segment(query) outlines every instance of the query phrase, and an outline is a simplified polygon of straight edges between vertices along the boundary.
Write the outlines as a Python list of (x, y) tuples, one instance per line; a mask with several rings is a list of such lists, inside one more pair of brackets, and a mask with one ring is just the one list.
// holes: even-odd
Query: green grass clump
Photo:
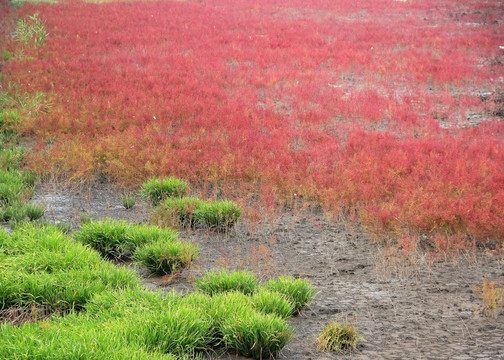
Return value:
[(26, 215), (29, 219), (31, 221), (36, 220), (40, 218), (44, 215), (45, 211), (45, 208), (39, 205), (31, 203), (27, 203), (29, 204), (25, 204), (24, 209)]
[(0, 309), (5, 309), (11, 307), (24, 307), (36, 304), (56, 312), (65, 312), (73, 309), (80, 310), (94, 295), (110, 289), (131, 287), (138, 286), (138, 280), (131, 270), (115, 268), (113, 264), (103, 261), (96, 252), (73, 241), (55, 227), (28, 223), (20, 223), (9, 236), (1, 231), (0, 236), (1, 277), (0, 288)]
[(179, 236), (174, 230), (168, 229), (163, 229), (156, 226), (148, 225), (136, 225), (121, 221), (106, 219), (107, 220), (93, 221), (83, 224), (80, 230), (74, 234), (74, 238), (78, 241), (91, 247), (99, 252), (103, 257), (111, 259), (126, 259), (132, 256), (136, 248), (161, 239), (169, 239), (176, 240)]
[(221, 271), (214, 271), (208, 272), (201, 278), (196, 280), (196, 287), (203, 292), (207, 294), (212, 295), (222, 292), (233, 291), (238, 291), (244, 294), (251, 294), (255, 292), (259, 285), (259, 281), (257, 277), (254, 273), (247, 271), (238, 271), (228, 272), (226, 269)]
[(150, 291), (138, 288), (100, 294), (87, 305), (87, 314), (108, 324), (117, 324), (121, 337), (129, 343), (136, 344), (147, 350), (172, 353), (180, 356), (188, 354), (193, 354), (198, 351), (209, 350), (209, 344), (213, 341), (212, 334), (212, 323), (209, 317), (208, 310), (209, 299), (202, 296), (189, 295), (185, 298), (175, 292), (165, 294), (159, 291)]
[[(0, 327), (0, 359), (130, 359), (193, 359), (199, 352), (211, 350), (210, 344), (213, 340), (213, 326), (208, 315), (207, 307), (194, 306), (195, 298), (188, 302), (180, 294), (173, 292), (165, 294), (136, 287), (122, 290), (104, 292), (95, 296), (86, 306), (86, 311), (70, 314), (63, 317), (55, 317), (39, 323), (25, 324), (18, 327), (7, 325)], [(196, 302), (205, 301), (201, 294)]]
[(241, 355), (257, 359), (274, 358), (287, 343), (293, 335), (292, 330), (285, 320), (270, 314), (265, 314), (254, 311), (250, 311), (239, 318), (231, 318), (225, 321), (220, 328), (224, 344), (228, 347), (237, 350)]
[(216, 328), (216, 333), (220, 340), (220, 344), (226, 348), (235, 350), (242, 355), (259, 359), (275, 357), (292, 336), (292, 331), (285, 320), (272, 314), (266, 314), (256, 311), (253, 307), (253, 302), (251, 297), (240, 292), (232, 291), (231, 292), (219, 293), (213, 296), (211, 308), (210, 312)]
[(162, 200), (171, 197), (180, 197), (185, 196), (189, 187), (189, 183), (183, 180), (177, 178), (171, 177), (161, 178), (155, 177), (142, 184), (140, 191), (140, 195), (148, 199), (155, 205), (159, 204)]
[(288, 300), (286, 296), (277, 292), (268, 290), (261, 288), (252, 295), (252, 299), (253, 307), (257, 310), (264, 313), (269, 314), (274, 314), (281, 318), (286, 319), (293, 315), (294, 311), (294, 305)]
[(127, 209), (132, 209), (136, 202), (136, 198), (133, 194), (127, 193), (121, 195), (121, 199), (122, 205)]
[(184, 197), (182, 198), (172, 198), (166, 199), (162, 205), (161, 210), (165, 214), (157, 214), (171, 218), (175, 218), (184, 225), (194, 227), (202, 225), (216, 230), (223, 231), (232, 227), (237, 222), (241, 215), (241, 208), (234, 202), (225, 200), (221, 201), (206, 201), (192, 197)]
[(328, 324), (320, 333), (316, 340), (317, 347), (323, 351), (328, 351), (341, 352), (355, 349), (361, 339), (359, 336), (358, 330), (352, 321), (350, 324), (346, 318), (344, 324), (339, 324), (336, 320)]
[(304, 306), (308, 304), (315, 294), (315, 290), (306, 279), (298, 279), (291, 277), (280, 276), (276, 279), (273, 279), (267, 282), (264, 286), (265, 290), (275, 291), (286, 296), (289, 301), (291, 301), (294, 306), (294, 314), (297, 314), (302, 308)]
[(150, 243), (136, 249), (133, 259), (138, 263), (146, 266), (150, 271), (159, 275), (167, 275), (178, 271), (188, 266), (196, 259), (199, 252), (197, 245), (191, 243), (170, 239), (163, 239)]
[(235, 203), (224, 199), (223, 201), (205, 202), (203, 204), (196, 213), (196, 217), (199, 222), (208, 226), (213, 229), (220, 230), (225, 230), (231, 228), (237, 222), (241, 215), (241, 208)]
[(193, 197), (183, 197), (179, 198), (169, 198), (164, 201), (162, 205), (157, 209), (161, 211), (160, 216), (165, 216), (171, 219), (169, 222), (178, 222), (185, 226), (195, 226), (198, 221), (198, 214), (200, 210), (204, 205), (204, 201), (200, 199)]

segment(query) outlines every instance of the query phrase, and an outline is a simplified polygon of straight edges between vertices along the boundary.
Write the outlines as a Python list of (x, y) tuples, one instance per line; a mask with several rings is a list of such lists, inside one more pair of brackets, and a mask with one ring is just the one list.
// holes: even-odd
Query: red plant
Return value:
[[(30, 163), (41, 171), (70, 174), (73, 178), (86, 178), (100, 171), (124, 183), (137, 184), (151, 176), (177, 175), (195, 182), (213, 182), (242, 188), (242, 197), (252, 191), (280, 200), (291, 199), (294, 193), (313, 200), (334, 211), (357, 210), (366, 227), (397, 233), (400, 237), (413, 231), (450, 237), (461, 232), (476, 237), (480, 243), (504, 239), (504, 129), (498, 114), (502, 110), (503, 46), (503, 8), (493, 1), (462, 0), (400, 2), (371, 0), (356, 1), (212, 0), (203, 2), (148, 2), (93, 4), (71, 1), (56, 5), (27, 5), (18, 10), (19, 17), (38, 12), (46, 22), (50, 35), (44, 48), (26, 50), (34, 61), (6, 61), (4, 89), (8, 81), (16, 81), (23, 92), (45, 92), (54, 104), (51, 112), (42, 114), (33, 122), (27, 122), (25, 131), (33, 133), (41, 142)], [(11, 53), (23, 45), (12, 41), (5, 43)], [(43, 144), (50, 137), (56, 140), (48, 150)]]

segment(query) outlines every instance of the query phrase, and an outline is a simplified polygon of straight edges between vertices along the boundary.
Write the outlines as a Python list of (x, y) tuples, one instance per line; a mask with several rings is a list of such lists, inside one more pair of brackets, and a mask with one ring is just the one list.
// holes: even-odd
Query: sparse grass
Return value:
[(157, 216), (164, 217), (171, 219), (177, 219), (182, 224), (186, 226), (198, 226), (203, 225), (215, 230), (224, 231), (232, 227), (237, 222), (241, 215), (241, 209), (237, 204), (231, 201), (206, 201), (192, 197), (185, 197), (181, 198), (170, 198), (165, 200), (158, 211)]
[(257, 276), (254, 273), (246, 271), (236, 271), (230, 272), (226, 270), (222, 270), (220, 271), (212, 271), (207, 273), (201, 278), (196, 280), (196, 287), (200, 290), (207, 294), (212, 295), (222, 292), (237, 291), (246, 294), (252, 294), (257, 290), (259, 283)]
[(140, 195), (150, 200), (153, 205), (157, 205), (163, 200), (169, 197), (180, 197), (185, 196), (189, 187), (189, 183), (181, 179), (171, 177), (161, 178), (155, 177), (142, 184), (140, 191)]
[(70, 234), (72, 231), (72, 224), (65, 222), (60, 222), (53, 225), (54, 226), (60, 231), (65, 234)]
[(152, 272), (161, 275), (167, 275), (179, 271), (188, 266), (196, 259), (199, 252), (197, 245), (190, 243), (172, 239), (162, 239), (145, 245), (136, 249), (133, 258), (138, 263), (144, 265)]
[(79, 214), (79, 218), (81, 226), (89, 223), (93, 221), (91, 214), (88, 212), (80, 212)]
[(499, 312), (499, 307), (504, 307), (504, 289), (499, 287), (495, 282), (490, 282), (486, 277), (483, 281), (483, 284), (481, 288), (474, 286), (473, 291), (481, 297), (482, 301), (482, 311), (486, 316), (496, 318)]
[(124, 193), (126, 194), (122, 194), (120, 198), (121, 198), (122, 205), (127, 209), (129, 209), (133, 208), (136, 202), (136, 198), (134, 194), (128, 193)]
[(322, 351), (343, 352), (349, 350), (354, 350), (361, 339), (359, 335), (358, 330), (354, 325), (354, 322), (348, 322), (348, 319), (345, 319), (345, 323), (341, 324), (335, 320), (327, 325), (320, 333), (316, 340), (317, 347)]
[(178, 233), (170, 229), (163, 229), (156, 226), (148, 225), (135, 225), (122, 221), (107, 219), (106, 220), (94, 221), (84, 224), (79, 231), (73, 235), (76, 240), (88, 245), (99, 252), (103, 257), (111, 259), (126, 259), (132, 256), (136, 248), (162, 239), (175, 241), (178, 237)]
[(264, 288), (271, 291), (275, 291), (286, 296), (292, 303), (294, 307), (294, 314), (298, 313), (304, 306), (308, 304), (315, 294), (315, 288), (305, 279), (298, 279), (291, 277), (281, 276), (276, 279), (272, 279), (265, 284)]
[(26, 18), (18, 20), (16, 28), (13, 34), (14, 38), (22, 42), (26, 45), (30, 44), (36, 47), (44, 46), (48, 35), (47, 30), (46, 32), (45, 22), (38, 17), (40, 13), (36, 13)]

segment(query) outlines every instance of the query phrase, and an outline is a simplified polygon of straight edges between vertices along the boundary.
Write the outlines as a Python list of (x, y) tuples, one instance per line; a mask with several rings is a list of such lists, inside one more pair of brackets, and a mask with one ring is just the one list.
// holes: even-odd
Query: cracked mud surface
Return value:
[[(504, 359), (504, 313), (502, 307), (496, 320), (477, 313), (482, 302), (472, 289), (474, 285), (481, 286), (484, 277), (504, 285), (504, 261), (503, 257), (475, 253), (445, 262), (429, 263), (421, 256), (414, 262), (397, 262), (385, 256), (382, 246), (371, 244), (369, 237), (355, 226), (325, 221), (322, 214), (306, 212), (302, 215), (282, 214), (255, 229), (244, 221), (228, 234), (217, 234), (202, 230), (180, 232), (181, 238), (198, 243), (201, 251), (200, 260), (190, 269), (170, 280), (160, 277), (148, 277), (145, 269), (137, 268), (138, 273), (144, 276), (144, 285), (152, 289), (191, 291), (193, 279), (209, 269), (226, 265), (230, 269), (241, 267), (253, 270), (264, 279), (282, 274), (304, 276), (312, 282), (318, 293), (309, 307), (290, 321), (295, 330), (295, 336), (280, 354), (280, 359), (462, 359)], [(92, 187), (73, 190), (46, 185), (38, 188), (33, 200), (46, 206), (46, 219), (52, 222), (70, 222), (76, 230), (79, 225), (79, 212), (89, 212), (93, 218), (109, 217), (137, 222), (148, 220), (150, 206), (139, 201), (132, 210), (122, 208), (119, 190), (108, 184), (98, 184)], [(343, 354), (322, 353), (315, 348), (314, 340), (321, 328), (335, 318), (344, 319), (345, 315), (354, 319), (364, 340), (355, 352)], [(227, 359), (245, 359), (231, 354), (220, 356)]]

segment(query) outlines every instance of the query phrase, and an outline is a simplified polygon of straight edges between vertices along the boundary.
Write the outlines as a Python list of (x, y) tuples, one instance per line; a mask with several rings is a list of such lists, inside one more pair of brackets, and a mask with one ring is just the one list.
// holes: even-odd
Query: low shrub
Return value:
[(358, 330), (352, 321), (350, 324), (346, 318), (344, 324), (339, 324), (336, 320), (328, 324), (320, 333), (316, 340), (317, 347), (323, 351), (327, 351), (342, 352), (348, 350), (355, 349), (361, 339), (359, 336)]
[(136, 249), (133, 258), (136, 262), (146, 266), (150, 271), (159, 275), (167, 275), (178, 271), (188, 266), (196, 259), (199, 252), (196, 244), (170, 239), (162, 239), (155, 242), (150, 243)]
[(100, 253), (103, 257), (111, 259), (127, 259), (132, 256), (136, 248), (151, 242), (161, 239), (176, 240), (178, 237), (178, 233), (170, 229), (163, 229), (156, 226), (148, 225), (136, 225), (121, 221), (106, 219), (107, 220), (93, 221), (83, 224), (80, 230), (74, 234), (74, 238), (81, 243), (89, 245)]
[(298, 279), (291, 277), (280, 276), (276, 279), (273, 279), (267, 282), (264, 286), (265, 290), (275, 291), (284, 295), (291, 301), (294, 307), (294, 314), (298, 313), (302, 308), (304, 306), (308, 304), (315, 294), (315, 288), (305, 279)]
[(140, 195), (150, 200), (153, 205), (157, 205), (164, 199), (171, 197), (181, 197), (186, 195), (190, 184), (183, 180), (176, 178), (172, 177), (162, 178), (155, 177), (142, 184), (140, 191)]
[(237, 291), (246, 294), (251, 294), (255, 292), (259, 285), (259, 281), (257, 277), (254, 273), (247, 271), (237, 271), (229, 272), (225, 269), (220, 271), (214, 271), (208, 272), (201, 278), (196, 280), (196, 287), (203, 292), (210, 295), (213, 295), (217, 293), (231, 291)]

